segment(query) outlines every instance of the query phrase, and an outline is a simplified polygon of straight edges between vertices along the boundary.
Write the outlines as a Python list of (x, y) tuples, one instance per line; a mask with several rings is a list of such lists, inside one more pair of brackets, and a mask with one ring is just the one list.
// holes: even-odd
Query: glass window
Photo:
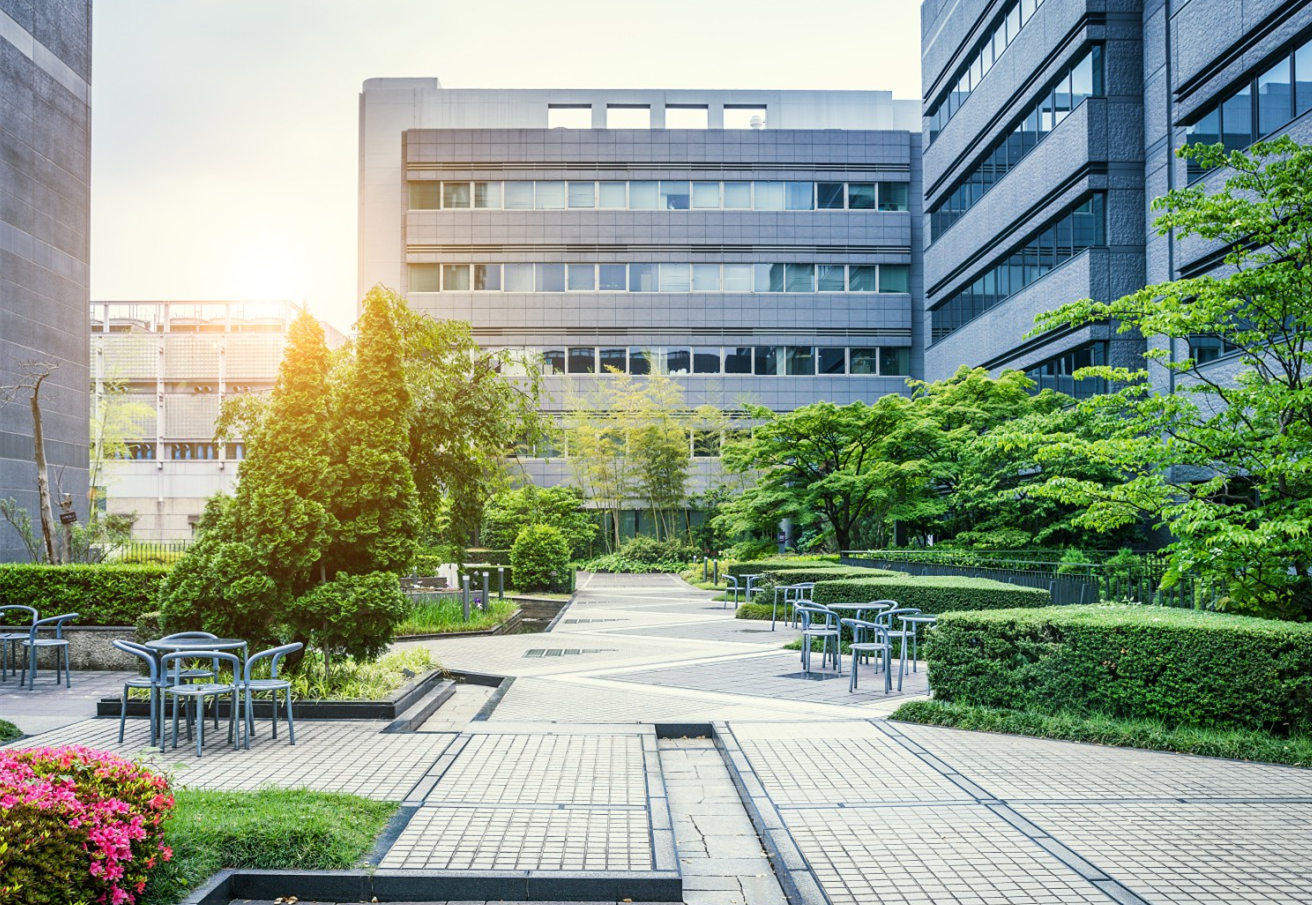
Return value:
[(607, 105), (606, 112), (606, 129), (651, 129), (651, 115), (650, 107), (646, 105)]
[(723, 291), (728, 292), (750, 292), (753, 288), (753, 264), (724, 264), (723, 269)]
[(600, 348), (599, 353), (599, 364), (598, 373), (626, 373), (626, 348)]
[(568, 366), (570, 374), (590, 374), (596, 372), (595, 353), (595, 347), (570, 347), (568, 351)]
[(1227, 151), (1243, 149), (1253, 141), (1252, 127), (1252, 99), (1250, 86), (1246, 85), (1229, 99), (1223, 103), (1221, 108), (1222, 122), (1222, 141)]
[(724, 350), (724, 374), (752, 374), (752, 347), (729, 347)]
[[(1211, 145), (1220, 142), (1220, 115), (1219, 110), (1213, 110), (1200, 120), (1188, 128), (1186, 141), (1190, 145)], [(1191, 181), (1202, 175), (1204, 169), (1195, 159), (1190, 159), (1187, 165), (1188, 176)]]
[(661, 292), (689, 292), (691, 287), (690, 278), (690, 265), (686, 263), (660, 263), (659, 268), (659, 288)]
[(878, 350), (874, 348), (851, 348), (850, 353), (850, 373), (872, 375), (877, 374), (878, 362), (877, 358)]
[(504, 182), (504, 190), (505, 210), (531, 210), (533, 206), (533, 183), (525, 181)]
[(873, 210), (876, 206), (876, 191), (874, 183), (849, 183), (847, 187), (848, 193), (848, 209)]
[(726, 105), (723, 112), (724, 124), (724, 129), (761, 129), (766, 127), (766, 107), (762, 105)]
[(752, 205), (751, 198), (752, 183), (744, 182), (727, 182), (723, 183), (724, 200), (723, 205), (725, 209), (736, 209), (743, 210), (750, 209)]
[(501, 182), (474, 182), (473, 187), (473, 207), (483, 209), (501, 209)]
[(1295, 99), (1295, 115), (1300, 116), (1312, 108), (1312, 41), (1308, 41), (1296, 49), (1294, 53), (1294, 64), (1296, 84)]
[(785, 265), (785, 292), (815, 292), (815, 267), (811, 264), (801, 264), (791, 263)]
[(844, 183), (838, 182), (821, 182), (816, 184), (817, 204), (817, 209), (843, 209), (845, 205)]
[(692, 268), (692, 290), (699, 292), (718, 292), (720, 288), (720, 268), (719, 264), (693, 263)]
[(1094, 93), (1093, 64), (1093, 55), (1090, 51), (1080, 60), (1072, 70), (1071, 81), (1072, 107), (1076, 106)]
[(629, 208), (635, 210), (657, 210), (658, 184), (654, 181), (634, 181), (629, 183)]
[(755, 275), (754, 286), (755, 292), (783, 292), (785, 268), (784, 264), (753, 264)]
[(407, 269), (409, 292), (439, 292), (439, 264), (409, 264)]
[(819, 374), (845, 374), (845, 348), (823, 347), (818, 349), (818, 360)]
[(679, 105), (673, 106), (667, 105), (665, 109), (665, 129), (708, 129), (709, 111), (706, 106)]
[(900, 182), (880, 182), (878, 190), (878, 205), (880, 211), (908, 211), (908, 183)]
[(568, 187), (568, 206), (572, 209), (592, 209), (595, 205), (595, 184), (591, 182), (569, 182)]
[(766, 181), (758, 181), (753, 183), (754, 191), (754, 200), (753, 207), (757, 210), (785, 210), (785, 186), (784, 182)]
[(508, 292), (533, 292), (534, 280), (533, 265), (528, 263), (507, 263), (502, 266), (503, 273), (502, 277), (504, 290)]
[(716, 347), (693, 347), (693, 373), (700, 374), (720, 374), (720, 349)]
[(548, 349), (543, 351), (544, 374), (565, 374), (565, 351), (562, 349)]
[(814, 183), (794, 181), (785, 183), (785, 210), (814, 210)]
[(785, 348), (786, 358), (786, 372), (788, 376), (813, 376), (815, 372), (815, 357), (813, 347), (789, 346)]
[(877, 265), (848, 265), (848, 291), (857, 292), (877, 292)]
[(904, 293), (909, 291), (909, 281), (908, 266), (899, 264), (879, 265), (879, 291), (883, 293)]
[(625, 209), (627, 205), (627, 184), (622, 181), (603, 181), (598, 184), (598, 209)]
[(563, 292), (565, 288), (565, 265), (553, 263), (539, 263), (535, 265), (535, 292)]
[(439, 208), (439, 182), (424, 182), (414, 181), (408, 183), (409, 197), (408, 207), (412, 210), (432, 210)]
[(455, 265), (442, 265), (442, 274), (443, 291), (470, 291), (470, 269), (468, 265), (462, 264)]
[(818, 268), (818, 279), (817, 286), (819, 292), (842, 292), (845, 288), (845, 266), (840, 264), (820, 264)]
[(598, 268), (598, 288), (602, 291), (623, 291), (627, 288), (626, 273), (626, 264), (600, 264)]
[(692, 431), (692, 456), (697, 457), (714, 457), (719, 455), (720, 445), (720, 437), (717, 431), (699, 429)]
[(1292, 91), (1291, 58), (1285, 57), (1258, 77), (1258, 135), (1266, 135), (1282, 127), (1292, 118), (1293, 102)]
[(592, 114), (591, 107), (587, 105), (548, 105), (548, 128), (588, 129), (592, 127)]
[(756, 375), (774, 376), (779, 374), (779, 367), (782, 360), (780, 353), (780, 347), (774, 346), (756, 346), (754, 350), (754, 370)]
[(690, 205), (690, 183), (685, 181), (660, 181), (659, 208), (667, 210), (688, 210)]
[(692, 187), (692, 209), (718, 209), (720, 205), (720, 184), (716, 182), (693, 182)]
[(1072, 108), (1069, 72), (1061, 78), (1054, 89), (1054, 125), (1060, 123), (1069, 113)]
[(629, 356), (628, 373), (635, 375), (646, 375), (650, 373), (651, 367), (651, 351), (644, 348), (635, 348), (631, 347), (629, 350)]
[(541, 210), (556, 210), (565, 208), (566, 194), (566, 187), (563, 181), (540, 181), (535, 183), (535, 208)]
[(880, 374), (884, 376), (904, 376), (909, 375), (909, 349), (905, 347), (881, 347), (880, 352)]
[(468, 209), (471, 205), (471, 194), (470, 183), (464, 182), (442, 182), (443, 205), (444, 209)]
[(593, 291), (596, 287), (596, 267), (592, 264), (568, 264), (568, 290), (575, 291)]
[(656, 265), (652, 263), (630, 263), (628, 267), (628, 292), (657, 292), (656, 271)]
[(690, 350), (686, 348), (669, 348), (664, 351), (665, 374), (687, 374), (690, 370)]
[(474, 264), (473, 269), (473, 289), (477, 291), (496, 291), (501, 289), (501, 264)]

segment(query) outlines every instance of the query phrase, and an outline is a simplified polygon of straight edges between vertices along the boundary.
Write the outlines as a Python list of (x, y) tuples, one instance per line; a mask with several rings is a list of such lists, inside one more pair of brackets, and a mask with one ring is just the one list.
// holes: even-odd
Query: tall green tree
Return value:
[[(1112, 531), (1142, 517), (1168, 528), (1173, 538), (1167, 583), (1199, 577), (1225, 595), (1221, 602), (1234, 610), (1307, 620), (1312, 615), (1312, 301), (1312, 148), (1283, 137), (1227, 154), (1220, 145), (1188, 147), (1180, 152), (1205, 168), (1227, 167), (1223, 188), (1210, 192), (1205, 183), (1171, 192), (1156, 201), (1156, 230), (1224, 250), (1224, 266), (1218, 273), (1155, 284), (1111, 302), (1084, 300), (1070, 303), (1039, 319), (1038, 330), (1066, 329), (1111, 320), (1123, 332), (1135, 331), (1151, 339), (1146, 368), (1096, 367), (1081, 372), (1120, 383), (1119, 391), (1079, 404), (1090, 415), (1111, 415), (1106, 436), (1070, 436), (1068, 454), (1113, 465), (1125, 478), (1110, 486), (1059, 478), (1047, 481), (1042, 492), (1087, 508), (1079, 521), (1091, 528)], [(1210, 366), (1189, 351), (1197, 337), (1206, 337), (1234, 355), (1229, 362)], [(1150, 366), (1173, 382), (1172, 392), (1154, 392)]]
[(403, 349), (395, 315), (400, 301), (392, 291), (376, 285), (363, 300), (354, 351), (333, 382), (328, 482), (331, 489), (330, 509), (339, 527), (329, 554), (330, 568), (356, 574), (378, 571), (401, 572), (413, 561), (420, 532), (419, 500), (408, 454), (410, 446), (409, 422), (411, 399), (405, 376)]

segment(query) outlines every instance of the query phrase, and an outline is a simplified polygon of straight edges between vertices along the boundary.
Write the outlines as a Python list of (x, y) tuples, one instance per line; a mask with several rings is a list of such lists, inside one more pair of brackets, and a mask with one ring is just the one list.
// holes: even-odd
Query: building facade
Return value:
[[(89, 219), (91, 8), (90, 0), (60, 0), (38, 4), (16, 0), (0, 0), (0, 388), (29, 383), (33, 369), (52, 370), (41, 386), (44, 445), (53, 492), (71, 496), (76, 513), (86, 516), (88, 463), (87, 318), (89, 291)], [(14, 499), (29, 511), (34, 525), (39, 524), (30, 393), (20, 388), (0, 410), (0, 499)], [(27, 558), (26, 549), (16, 532), (0, 523), (0, 561)], [(11, 393), (0, 390), (0, 403)]]
[[(611, 372), (668, 372), (683, 386), (687, 403), (732, 409), (747, 400), (782, 411), (820, 399), (843, 402), (905, 391), (906, 376), (920, 374), (921, 282), (920, 138), (916, 102), (894, 101), (887, 92), (448, 90), (433, 79), (370, 79), (360, 95), (360, 295), (378, 283), (397, 289), (420, 311), (470, 322), (480, 346), (526, 350), (543, 363), (545, 407), (556, 412)], [(550, 451), (538, 450), (526, 463), (533, 480), (549, 484), (569, 479), (568, 467)], [(691, 441), (698, 472), (712, 470), (715, 447)]]
[[(941, 379), (963, 365), (1024, 369), (1041, 384), (1081, 397), (1104, 389), (1097, 380), (1073, 381), (1071, 371), (1094, 362), (1143, 366), (1142, 351), (1164, 341), (1117, 333), (1114, 323), (1034, 336), (1034, 316), (1079, 298), (1114, 299), (1150, 283), (1215, 271), (1220, 249), (1155, 233), (1151, 201), (1171, 189), (1196, 183), (1219, 185), (1225, 173), (1198, 173), (1175, 153), (1190, 140), (1243, 148), (1258, 138), (1287, 133), (1306, 143), (1312, 136), (1312, 5), (1284, 0), (1244, 3), (1156, 0), (926, 0), (921, 7), (924, 108), (926, 378)], [(1201, 336), (1170, 351), (1226, 368), (1228, 350)], [(1154, 379), (1165, 392), (1172, 387), (1166, 369), (1153, 367)]]
[[(224, 399), (243, 394), (266, 392), (274, 387), (289, 327), (299, 310), (291, 302), (99, 301), (91, 304), (91, 361), (93, 384), (93, 427), (108, 423), (110, 439), (126, 442), (125, 458), (101, 461), (93, 455), (93, 497), (108, 513), (134, 517), (133, 538), (140, 541), (171, 542), (189, 540), (206, 501), (215, 494), (233, 491), (244, 446), (239, 437), (221, 443), (214, 441), (216, 422)], [(343, 335), (324, 324), (330, 348), (342, 344)]]

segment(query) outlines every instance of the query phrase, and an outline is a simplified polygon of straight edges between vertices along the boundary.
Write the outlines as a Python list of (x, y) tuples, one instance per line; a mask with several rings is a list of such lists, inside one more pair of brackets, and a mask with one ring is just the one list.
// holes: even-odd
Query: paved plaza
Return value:
[(398, 818), (373, 857), (375, 876), (610, 878), (620, 890), (633, 880), (677, 877), (686, 905), (979, 905), (1312, 903), (1312, 771), (897, 723), (884, 719), (901, 701), (926, 693), (923, 667), (909, 677), (901, 694), (886, 695), (866, 666), (860, 693), (849, 695), (847, 677), (801, 676), (797, 653), (780, 649), (797, 634), (783, 625), (732, 620), (732, 611), (672, 576), (584, 576), (580, 592), (549, 633), (425, 641), (448, 668), (513, 678), (507, 689), (466, 685), (417, 732), (385, 732), (382, 722), (301, 720), (295, 747), (271, 738), (264, 720), (249, 752), (229, 749), (222, 721), (198, 760), (186, 742), (162, 755), (148, 749), (144, 721), (130, 720), (124, 745), (117, 744), (117, 720), (87, 718), (90, 692), (105, 692), (119, 674), (74, 674), (74, 691), (2, 692), (0, 703), (20, 702), (19, 725), (29, 713), (56, 727), (24, 739), (21, 745), (77, 743), (149, 760), (184, 786), (240, 790), (270, 786), (347, 792), (400, 803)]

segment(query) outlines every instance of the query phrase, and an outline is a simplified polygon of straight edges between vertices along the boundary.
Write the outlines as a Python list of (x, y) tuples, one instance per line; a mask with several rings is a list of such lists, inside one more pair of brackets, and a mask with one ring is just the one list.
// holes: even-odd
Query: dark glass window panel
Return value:
[(1295, 49), (1294, 55), (1295, 83), (1295, 115), (1300, 116), (1312, 109), (1312, 39)]
[(720, 349), (716, 347), (694, 347), (693, 352), (693, 373), (700, 374), (720, 374)]
[(880, 352), (880, 375), (885, 376), (909, 376), (909, 349), (905, 347), (881, 347)]
[(466, 209), (471, 207), (472, 200), (470, 184), (465, 182), (443, 182), (442, 187), (442, 197), (443, 208), (450, 209)]
[(845, 205), (844, 183), (838, 182), (821, 182), (816, 185), (817, 197), (817, 208), (822, 209), (843, 209)]
[(434, 181), (418, 182), (409, 182), (409, 208), (413, 210), (431, 210), (438, 209), (440, 202), (440, 183)]
[(598, 288), (602, 291), (624, 291), (626, 287), (626, 264), (600, 264), (598, 268)]
[(874, 183), (848, 183), (848, 208), (856, 210), (873, 210), (876, 206), (876, 188)]
[(754, 371), (756, 375), (768, 375), (772, 376), (778, 374), (779, 354), (779, 347), (773, 346), (759, 346), (754, 348)]
[(844, 265), (822, 264), (817, 267), (817, 289), (821, 292), (841, 292), (845, 290), (846, 282), (845, 269)]
[(688, 210), (690, 206), (691, 190), (690, 183), (685, 181), (661, 181), (660, 188), (659, 205), (661, 209), (672, 210)]
[(785, 291), (794, 293), (798, 292), (807, 293), (815, 291), (815, 265), (790, 263), (785, 265)]
[(626, 348), (600, 348), (599, 353), (599, 362), (598, 373), (626, 373)]
[(848, 290), (855, 292), (877, 292), (877, 272), (878, 268), (874, 265), (849, 265), (848, 270)]
[(786, 182), (785, 187), (785, 210), (810, 210), (814, 208), (814, 184), (810, 182)]
[(657, 266), (653, 263), (630, 263), (628, 267), (628, 292), (657, 292)]
[(1293, 108), (1292, 79), (1292, 57), (1285, 57), (1258, 76), (1257, 85), (1258, 135), (1266, 135), (1279, 129), (1291, 120)]
[(909, 280), (908, 265), (879, 265), (879, 291), (886, 293), (892, 292), (897, 293), (904, 293), (909, 291)]
[(813, 347), (789, 346), (786, 349), (786, 372), (788, 376), (813, 376), (815, 372), (815, 356)]
[(845, 348), (822, 347), (818, 349), (818, 364), (820, 373), (828, 375), (845, 373)]
[(755, 264), (754, 268), (755, 272), (755, 292), (783, 292), (785, 285), (785, 264)]
[(720, 447), (720, 437), (718, 432), (706, 430), (693, 430), (692, 435), (692, 455), (696, 457), (713, 457), (719, 455)]
[(878, 197), (879, 211), (908, 211), (908, 183), (900, 182), (880, 182), (878, 190)]
[(543, 351), (544, 372), (547, 374), (565, 374), (565, 351), (562, 349), (549, 349)]
[(501, 289), (501, 264), (474, 264), (473, 269), (473, 288), (477, 291), (496, 291)]
[(752, 351), (751, 347), (731, 347), (724, 350), (724, 374), (752, 374)]
[(568, 366), (570, 374), (591, 374), (596, 372), (595, 347), (570, 347), (568, 351)]
[(690, 350), (686, 348), (666, 349), (664, 358), (665, 364), (665, 372), (669, 374), (687, 374), (690, 370)]
[(873, 375), (877, 373), (878, 363), (878, 350), (874, 348), (851, 348), (850, 353), (850, 374)]
[(1253, 142), (1252, 99), (1250, 86), (1246, 85), (1221, 105), (1222, 142), (1227, 151), (1243, 149)]
[(640, 348), (629, 348), (628, 373), (635, 375), (646, 375), (650, 373), (651, 367), (650, 354), (648, 350)]

